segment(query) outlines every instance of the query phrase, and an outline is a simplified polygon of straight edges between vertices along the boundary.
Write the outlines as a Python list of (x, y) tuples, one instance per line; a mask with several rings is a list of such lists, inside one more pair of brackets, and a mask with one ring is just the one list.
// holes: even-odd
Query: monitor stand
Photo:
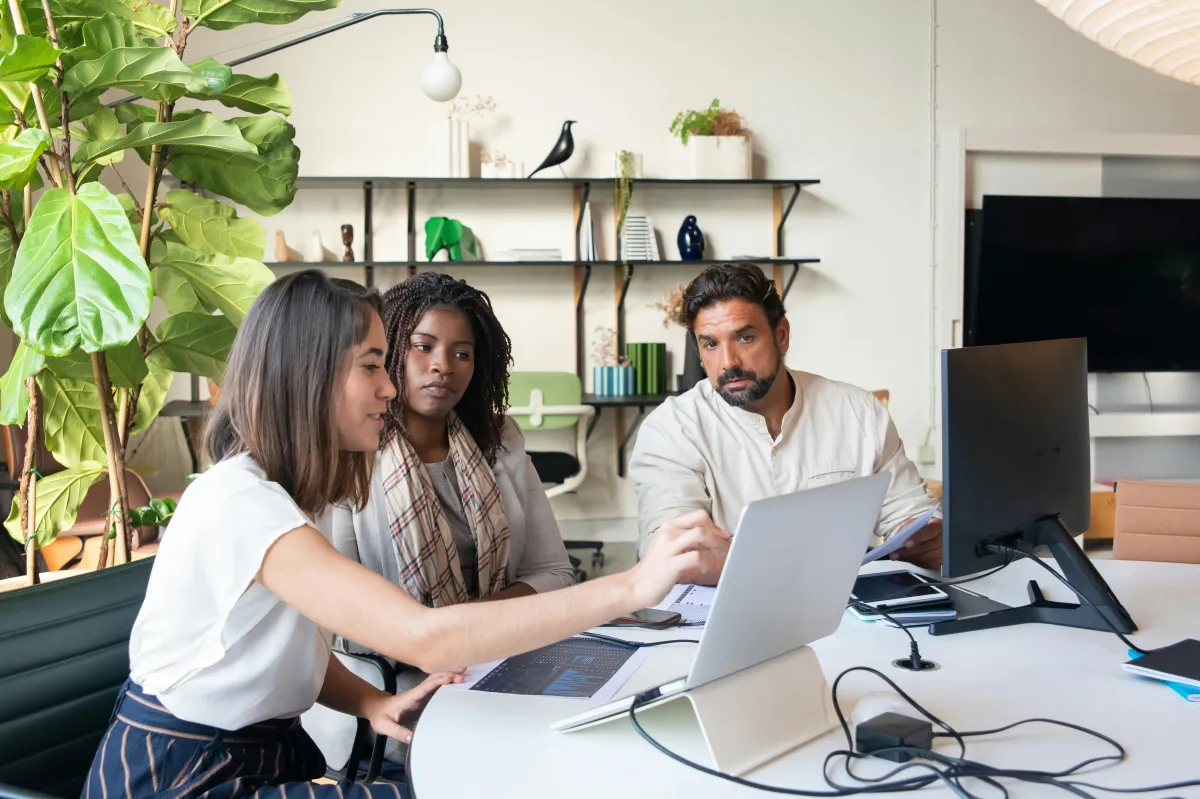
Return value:
[(1114, 627), (1122, 633), (1129, 634), (1137, 630), (1136, 625), (1098, 571), (1070, 534), (1058, 515), (1043, 517), (1020, 532), (995, 539), (992, 544), (1007, 546), (1032, 554), (1035, 549), (1043, 546), (1048, 548), (1071, 587), (1091, 601), (1104, 617), (1087, 605), (1051, 601), (1046, 599), (1036, 581), (1031, 580), (1028, 587), (1031, 602), (1027, 605), (1008, 608), (973, 617), (932, 623), (928, 628), (931, 635), (944, 635), (1030, 623), (1050, 624), (1111, 632)]

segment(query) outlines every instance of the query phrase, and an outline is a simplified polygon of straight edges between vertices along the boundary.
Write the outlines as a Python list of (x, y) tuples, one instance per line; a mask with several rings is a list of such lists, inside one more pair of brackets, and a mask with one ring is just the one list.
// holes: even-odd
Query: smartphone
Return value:
[(667, 611), (651, 608), (636, 611), (631, 614), (614, 620), (602, 626), (609, 627), (639, 627), (653, 629), (664, 629), (679, 625), (682, 619), (681, 614), (677, 612)]
[(940, 588), (919, 575), (908, 571), (894, 571), (890, 572), (862, 575), (856, 580), (852, 593), (853, 600), (887, 611), (892, 608), (898, 608), (916, 604), (927, 604), (950, 601), (950, 597)]

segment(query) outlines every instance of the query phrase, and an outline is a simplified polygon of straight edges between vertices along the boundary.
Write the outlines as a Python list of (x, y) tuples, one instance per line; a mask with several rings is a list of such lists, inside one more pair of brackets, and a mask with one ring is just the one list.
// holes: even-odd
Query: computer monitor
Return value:
[[(1123, 633), (1135, 631), (1134, 623), (1073, 537), (1082, 534), (1090, 524), (1091, 463), (1087, 392), (1087, 339), (1076, 338), (945, 350), (942, 354), (943, 470), (943, 577), (962, 577), (1002, 565), (1008, 556), (989, 547), (1008, 546), (1029, 554), (1048, 547), (1072, 587), (1082, 593)], [(932, 625), (930, 634), (946, 634), (1036, 621), (1108, 631), (1111, 627), (1088, 606), (1046, 601), (1032, 581), (1029, 605)]]

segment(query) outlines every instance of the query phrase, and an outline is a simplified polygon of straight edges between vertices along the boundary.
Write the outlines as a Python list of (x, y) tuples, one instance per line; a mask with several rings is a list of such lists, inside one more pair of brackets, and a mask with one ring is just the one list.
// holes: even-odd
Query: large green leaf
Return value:
[(63, 356), (80, 347), (87, 352), (98, 352), (131, 342), (150, 312), (152, 286), (149, 272), (120, 203), (101, 183), (88, 183), (73, 196), (67, 189), (48, 189), (37, 204), (17, 254), (12, 279), (4, 296), (5, 308), (18, 335), (49, 356)]
[(188, 95), (200, 99), (206, 99), (215, 97), (223, 92), (230, 86), (233, 75), (231, 68), (211, 57), (206, 57), (188, 66), (190, 70), (206, 79), (207, 87), (205, 91)]
[(209, 253), (202, 253), (180, 244), (166, 242), (166, 258), (157, 269), (171, 269), (182, 275), (191, 285), (201, 302), (216, 308), (235, 326), (240, 326), (251, 305), (264, 288), (274, 280), (274, 274), (265, 265), (252, 259)]
[(67, 71), (62, 88), (72, 96), (99, 92), (111, 89), (121, 89), (153, 101), (172, 102), (190, 93), (211, 92), (210, 78), (192, 71), (181, 61), (172, 48), (151, 45), (120, 48), (108, 51), (98, 58), (80, 61)]
[[(147, 369), (140, 349), (135, 340), (106, 352), (107, 369), (110, 381), (113, 387), (131, 389), (137, 387), (146, 376)], [(46, 365), (58, 379), (95, 383), (90, 356), (81, 350), (76, 350), (65, 356), (46, 359)]]
[(42, 395), (44, 410), (45, 443), (58, 462), (69, 468), (101, 467), (106, 463), (106, 459), (99, 401), (94, 383), (56, 375), (50, 366), (40, 372), (37, 379)]
[(192, 313), (184, 313), (169, 317), (158, 328), (156, 333), (159, 340), (149, 355), (150, 367), (205, 376), (219, 382), (237, 330), (230, 321), (224, 317)]
[[(110, 14), (118, 18), (130, 21), (144, 37), (162, 38), (176, 29), (177, 23), (167, 6), (147, 0), (50, 0), (50, 7), (60, 35), (60, 44), (65, 47), (74, 46), (64, 34), (69, 29), (82, 30), (85, 36), (87, 23)], [(20, 0), (24, 12), (29, 34), (36, 36), (46, 36), (46, 22), (41, 0)]]
[(17, 35), (10, 47), (0, 54), (0, 80), (5, 81), (30, 82), (39, 80), (53, 67), (62, 51), (55, 48), (46, 40), (28, 35)]
[(295, 197), (300, 151), (293, 141), (296, 129), (280, 116), (235, 117), (229, 121), (238, 126), (246, 140), (257, 146), (260, 158), (252, 159), (242, 154), (187, 147), (174, 148), (167, 168), (180, 180), (196, 184), (214, 193), (235, 201), (262, 215), (272, 215), (286, 208)]
[(263, 227), (256, 220), (238, 217), (234, 208), (212, 199), (200, 197), (187, 190), (179, 189), (170, 191), (164, 196), (166, 206), (159, 211), (160, 216), (167, 222), (183, 244), (197, 251), (235, 256), (261, 261), (264, 255), (266, 235)]
[(183, 15), (193, 20), (193, 25), (206, 27), (216, 30), (226, 30), (250, 23), (285, 24), (298, 20), (308, 12), (336, 8), (341, 0), (183, 0)]
[(174, 377), (174, 373), (170, 368), (157, 363), (152, 358), (148, 363), (148, 374), (142, 385), (135, 413), (134, 423), (130, 434), (137, 434), (148, 429), (163, 407), (167, 393)]
[(106, 13), (102, 16), (84, 23), (82, 31), (85, 46), (72, 55), (88, 58), (98, 58), (108, 51), (141, 46), (136, 27), (131, 19), (122, 17), (112, 13)]
[(152, 273), (154, 282), (155, 296), (160, 298), (170, 313), (175, 314), (194, 312), (199, 313), (211, 313), (215, 308), (207, 307), (183, 274), (167, 267), (153, 269)]
[[(58, 533), (75, 525), (78, 510), (91, 486), (99, 480), (105, 471), (99, 468), (82, 468), (65, 470), (36, 481), (35, 530), (38, 548), (43, 547), (54, 541)], [(10, 513), (4, 524), (11, 537), (24, 544), (25, 536), (20, 527), (18, 502), (14, 499)]]
[(292, 99), (290, 91), (282, 78), (277, 73), (263, 78), (234, 74), (228, 87), (216, 97), (224, 105), (257, 114), (273, 111), (285, 115), (290, 115), (292, 110)]
[(26, 378), (38, 373), (44, 365), (44, 355), (28, 347), (22, 342), (18, 346), (8, 370), (0, 379), (0, 423), (11, 425), (23, 425), (26, 421), (28, 405), (28, 394), (25, 384)]
[(88, 143), (80, 147), (76, 156), (79, 162), (95, 160), (126, 149), (147, 147), (155, 144), (190, 147), (220, 153), (235, 154), (255, 162), (262, 161), (255, 145), (244, 138), (238, 126), (221, 120), (209, 113), (203, 113), (180, 121), (142, 123), (137, 125), (125, 136), (115, 139)]
[(105, 166), (120, 162), (124, 155), (124, 148), (113, 150), (102, 155), (87, 159), (79, 154), (88, 148), (99, 149), (109, 142), (120, 139), (123, 133), (115, 112), (111, 108), (101, 107), (82, 120), (82, 126), (72, 126), (72, 132), (79, 146), (72, 158), (76, 168), (90, 160)]
[(0, 189), (9, 190), (21, 189), (29, 183), (36, 169), (38, 159), (51, 143), (50, 137), (39, 128), (30, 128), (23, 131), (13, 140), (0, 145)]

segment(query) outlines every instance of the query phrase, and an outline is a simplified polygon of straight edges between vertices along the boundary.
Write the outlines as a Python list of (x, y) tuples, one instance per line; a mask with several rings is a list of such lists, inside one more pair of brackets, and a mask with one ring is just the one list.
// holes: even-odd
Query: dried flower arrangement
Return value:
[(480, 159), (481, 164), (491, 165), (497, 168), (503, 168), (508, 166), (513, 163), (506, 154), (498, 151), (494, 152), (484, 149), (481, 154)]
[(489, 96), (485, 97), (478, 95), (473, 99), (461, 96), (455, 99), (447, 108), (447, 114), (448, 118), (463, 120), (475, 117), (480, 118), (495, 110), (496, 104), (493, 98)]
[(595, 332), (596, 340), (593, 346), (594, 365), (607, 367), (628, 365), (628, 360), (626, 356), (618, 354), (615, 331), (611, 328), (596, 327)]
[(652, 305), (664, 313), (663, 324), (664, 328), (673, 324), (686, 327), (686, 321), (684, 317), (684, 296), (687, 285), (681, 284), (667, 291), (661, 300)]

